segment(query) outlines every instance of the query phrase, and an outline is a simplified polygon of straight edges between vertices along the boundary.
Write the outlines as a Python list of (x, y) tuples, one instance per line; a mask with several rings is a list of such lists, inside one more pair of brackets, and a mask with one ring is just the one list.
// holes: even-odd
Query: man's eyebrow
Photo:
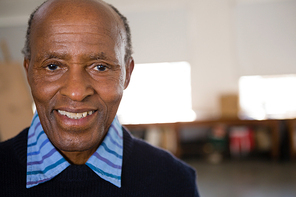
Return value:
[(94, 54), (90, 54), (88, 58), (91, 60), (108, 60), (108, 59), (105, 54), (106, 53), (102, 52), (100, 53)]
[(45, 53), (44, 53), (37, 57), (37, 61), (40, 61), (48, 59), (67, 59), (68, 55), (65, 53), (64, 53), (49, 52)]
[[(67, 53), (66, 53), (48, 52), (40, 54), (37, 58), (37, 61), (42, 61), (50, 59), (57, 59), (66, 60), (71, 59), (70, 55)], [(102, 60), (115, 62), (116, 60), (109, 57), (103, 52), (98, 52), (100, 53), (94, 53), (83, 55), (83, 58), (86, 60)]]

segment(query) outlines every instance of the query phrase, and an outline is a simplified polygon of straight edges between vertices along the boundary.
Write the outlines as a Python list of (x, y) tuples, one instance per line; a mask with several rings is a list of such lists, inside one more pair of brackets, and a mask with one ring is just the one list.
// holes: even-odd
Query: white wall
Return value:
[(278, 2), (255, 4), (243, 4), (237, 6), (236, 13), (237, 41), (240, 71), (240, 75), (264, 75), (283, 74), (296, 73), (296, 1), (276, 1)]
[[(105, 0), (115, 6), (128, 17), (131, 27), (135, 52), (134, 57), (137, 63), (176, 61), (188, 61), (192, 67), (192, 88), (193, 108), (197, 113), (210, 116), (217, 115), (219, 111), (218, 97), (221, 93), (236, 92), (238, 88), (238, 80), (241, 75), (258, 74), (269, 74), (296, 73), (296, 26), (296, 0), (290, 0), (170, 0)], [(29, 14), (41, 0), (29, 0), (25, 3), (21, 0), (1, 0), (0, 5), (0, 37), (8, 40), (14, 59), (21, 61), (22, 57), (20, 53), (24, 40), (25, 24)]]

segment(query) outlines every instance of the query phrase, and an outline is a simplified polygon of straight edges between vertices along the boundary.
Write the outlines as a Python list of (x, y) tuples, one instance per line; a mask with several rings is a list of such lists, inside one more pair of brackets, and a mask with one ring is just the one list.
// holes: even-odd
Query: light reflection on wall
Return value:
[(279, 76), (245, 76), (240, 78), (239, 85), (239, 91), (241, 111), (241, 115), (243, 118), (260, 119), (281, 119), (296, 118), (296, 93), (295, 89), (296, 85), (296, 75), (281, 75)]
[(192, 109), (191, 92), (191, 76), (189, 63), (185, 62), (175, 62), (172, 63), (137, 64), (133, 72), (131, 81), (128, 88), (125, 91), (118, 112), (118, 116), (122, 124), (158, 123), (172, 122), (193, 121), (195, 118), (195, 114)]

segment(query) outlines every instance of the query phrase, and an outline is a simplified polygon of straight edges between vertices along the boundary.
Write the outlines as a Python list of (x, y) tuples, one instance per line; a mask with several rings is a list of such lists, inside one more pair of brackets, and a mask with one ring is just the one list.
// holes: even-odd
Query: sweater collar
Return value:
[[(69, 166), (71, 165), (57, 150), (50, 141), (44, 131), (40, 122), (40, 121), (37, 111), (34, 116), (28, 133), (27, 152), (27, 182), (26, 187), (30, 188), (50, 180), (59, 174)], [(93, 154), (85, 164), (89, 167), (99, 176), (103, 179), (120, 188), (121, 184), (122, 159), (123, 155), (123, 134), (122, 127), (116, 116), (111, 125), (105, 138), (94, 154)]]

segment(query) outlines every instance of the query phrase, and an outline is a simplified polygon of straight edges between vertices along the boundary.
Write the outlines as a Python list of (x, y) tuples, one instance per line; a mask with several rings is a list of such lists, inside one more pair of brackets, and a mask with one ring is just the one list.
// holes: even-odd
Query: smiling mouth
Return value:
[(60, 110), (57, 110), (59, 114), (66, 116), (71, 119), (80, 119), (85, 117), (89, 115), (91, 115), (96, 111), (89, 111), (80, 113), (76, 113), (68, 112)]

